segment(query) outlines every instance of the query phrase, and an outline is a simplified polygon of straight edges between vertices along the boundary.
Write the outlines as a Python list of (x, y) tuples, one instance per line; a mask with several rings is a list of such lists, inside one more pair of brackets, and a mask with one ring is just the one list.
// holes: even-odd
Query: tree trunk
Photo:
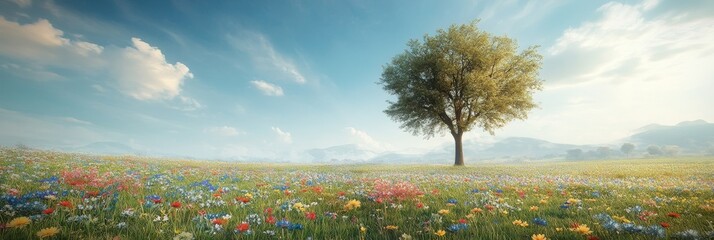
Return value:
[(455, 143), (455, 166), (464, 166), (463, 146), (462, 143), (462, 135), (464, 134), (456, 134), (452, 137), (454, 137)]

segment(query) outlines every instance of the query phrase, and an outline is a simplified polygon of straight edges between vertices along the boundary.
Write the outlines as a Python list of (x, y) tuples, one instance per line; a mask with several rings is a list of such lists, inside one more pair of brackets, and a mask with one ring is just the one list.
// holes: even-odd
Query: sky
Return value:
[(149, 154), (214, 159), (300, 159), (305, 150), (353, 143), (376, 152), (419, 153), (454, 142), (448, 134), (428, 139), (402, 131), (383, 111), (392, 97), (378, 84), (383, 67), (406, 48), (406, 43), (455, 24), (466, 24), (479, 18), (478, 27), (492, 34), (516, 39), (521, 50), (536, 44), (544, 58), (540, 75), (545, 87), (533, 97), (540, 106), (530, 112), (528, 119), (511, 122), (491, 135), (477, 129), (464, 135), (466, 140), (487, 142), (510, 137), (534, 137), (557, 143), (592, 144), (610, 143), (631, 135), (633, 130), (652, 123), (669, 125), (699, 119), (714, 122), (714, 1), (563, 1), (555, 0), (533, 1), (508, 0), (500, 1), (213, 1), (88, 1), (0, 0), (0, 145), (11, 146), (17, 144), (54, 149), (66, 149), (98, 142), (116, 142)]

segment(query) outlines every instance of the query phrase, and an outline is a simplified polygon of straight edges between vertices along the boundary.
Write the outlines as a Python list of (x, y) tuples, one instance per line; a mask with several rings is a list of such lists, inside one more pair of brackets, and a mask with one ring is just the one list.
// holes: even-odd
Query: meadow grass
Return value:
[[(47, 238), (67, 239), (181, 239), (267, 239), (531, 239), (536, 234), (543, 234), (549, 239), (713, 239), (714, 233), (714, 159), (705, 157), (634, 159), (571, 162), (565, 161), (529, 162), (514, 164), (474, 164), (464, 167), (445, 165), (325, 165), (241, 163), (120, 156), (98, 156), (18, 149), (1, 149), (0, 154), (0, 224), (0, 239), (37, 239), (40, 229), (57, 227), (60, 232)], [(29, 217), (32, 222), (23, 226), (14, 226), (13, 219)]]

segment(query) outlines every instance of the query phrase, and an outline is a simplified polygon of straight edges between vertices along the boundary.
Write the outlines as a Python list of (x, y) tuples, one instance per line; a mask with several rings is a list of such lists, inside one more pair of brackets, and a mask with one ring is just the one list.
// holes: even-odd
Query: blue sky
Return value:
[(406, 48), (406, 42), (439, 29), (480, 19), (479, 27), (496, 35), (506, 35), (517, 40), (521, 48), (538, 44), (545, 61), (540, 76), (545, 82), (544, 90), (534, 95), (541, 108), (532, 111), (528, 120), (513, 122), (492, 136), (476, 130), (465, 138), (485, 142), (512, 136), (534, 137), (561, 143), (596, 144), (612, 142), (630, 135), (632, 130), (651, 123), (670, 124), (695, 119), (714, 120), (714, 78), (714, 4), (710, 1), (284, 1), (215, 1), (200, 4), (190, 1), (78, 1), (4, 0), (0, 2), (0, 145), (22, 144), (47, 148), (69, 148), (104, 141), (121, 143), (151, 154), (229, 159), (300, 159), (304, 150), (353, 143), (375, 151), (421, 152), (453, 142), (448, 135), (427, 140), (404, 132), (382, 112), (390, 98), (378, 84), (383, 65)]

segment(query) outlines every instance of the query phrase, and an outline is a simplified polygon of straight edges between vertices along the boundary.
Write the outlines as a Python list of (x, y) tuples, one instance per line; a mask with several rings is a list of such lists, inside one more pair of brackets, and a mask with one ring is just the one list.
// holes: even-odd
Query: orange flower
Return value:
[(171, 203), (171, 207), (176, 208), (180, 208), (182, 205), (179, 201), (175, 201)]
[(671, 212), (666, 215), (673, 218), (680, 218), (681, 216), (681, 215), (675, 212)]
[(212, 224), (217, 225), (223, 225), (228, 222), (227, 221), (227, 220), (222, 218), (216, 218), (212, 220)]
[(249, 230), (250, 229), (250, 225), (246, 222), (243, 222), (237, 226), (236, 229), (237, 230), (240, 232), (244, 232)]
[(62, 201), (57, 204), (60, 205), (60, 206), (68, 208), (72, 208), (72, 206), (73, 206), (71, 202), (64, 200), (66, 201)]
[(533, 234), (531, 237), (532, 240), (548, 240), (548, 238), (546, 238), (544, 234)]

